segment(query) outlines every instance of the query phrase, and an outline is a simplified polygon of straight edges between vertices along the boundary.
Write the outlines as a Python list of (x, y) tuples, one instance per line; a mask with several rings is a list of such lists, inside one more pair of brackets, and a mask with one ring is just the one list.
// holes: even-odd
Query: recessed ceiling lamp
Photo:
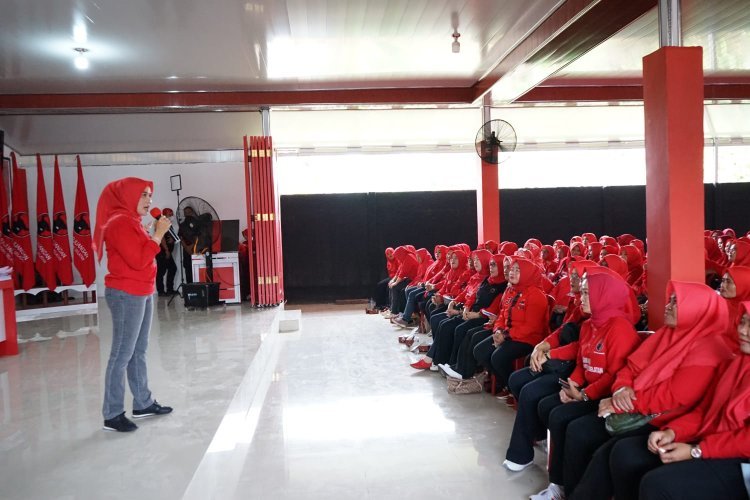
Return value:
[(74, 66), (79, 70), (85, 70), (89, 68), (89, 61), (85, 54), (90, 50), (82, 47), (78, 47), (76, 48), (72, 49), (78, 53), (74, 60)]
[(454, 29), (452, 36), (454, 40), (452, 43), (452, 52), (455, 53), (459, 53), (460, 51), (460, 43), (458, 40), (461, 35), (460, 34), (457, 30), (458, 29)]

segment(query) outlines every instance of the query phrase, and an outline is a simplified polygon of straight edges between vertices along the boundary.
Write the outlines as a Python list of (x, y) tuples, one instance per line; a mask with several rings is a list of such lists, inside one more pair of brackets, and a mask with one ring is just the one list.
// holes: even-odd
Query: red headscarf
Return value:
[(585, 245), (581, 242), (573, 242), (570, 247), (571, 251), (570, 253), (572, 257), (575, 249), (578, 249), (580, 253), (579, 254), (581, 257), (586, 258), (587, 251)]
[(530, 238), (525, 242), (524, 246), (525, 248), (528, 244), (532, 244), (540, 248), (544, 245), (542, 243), (539, 239), (535, 238)]
[(626, 233), (621, 235), (617, 238), (617, 243), (621, 246), (629, 244), (634, 240), (637, 238), (631, 234)]
[(628, 311), (630, 300), (630, 294), (632, 291), (624, 281), (607, 273), (592, 274), (588, 271), (587, 276), (589, 292), (589, 300), (591, 312), (590, 318), (593, 324), (596, 328), (600, 328), (613, 318), (621, 317), (631, 322), (631, 317)]
[(399, 263), (395, 260), (394, 255), (394, 250), (391, 246), (385, 249), (385, 253), (387, 270), (389, 277), (393, 278), (395, 276), (399, 266)]
[(708, 337), (718, 338), (726, 334), (728, 323), (728, 316), (725, 301), (713, 290), (704, 284), (670, 281), (667, 288), (667, 303), (672, 293), (676, 294), (677, 304), (677, 323), (675, 327), (663, 326), (653, 334), (629, 357), (627, 362), (634, 375), (633, 388), (638, 391), (654, 386), (672, 377), (677, 369), (690, 366), (716, 366), (733, 355), (727, 343), (713, 341)]
[(602, 248), (602, 252), (606, 251), (607, 256), (608, 255), (612, 254), (619, 255), (620, 253), (620, 246), (618, 245), (606, 245)]
[(726, 300), (729, 310), (729, 324), (731, 329), (736, 324), (739, 313), (740, 302), (750, 300), (750, 267), (740, 266), (734, 266), (727, 269), (726, 273), (730, 275), (735, 284), (736, 292), (736, 297), (727, 299)]
[(601, 266), (586, 267), (586, 273), (588, 277), (598, 274), (606, 274), (625, 283), (628, 289), (628, 300), (626, 306), (627, 319), (634, 325), (638, 323), (641, 317), (641, 313), (635, 292), (631, 286), (617, 273), (611, 269)]
[(639, 239), (635, 239), (631, 241), (630, 245), (632, 245), (636, 247), (640, 252), (644, 259), (645, 261), (646, 253), (644, 242)]
[(598, 240), (595, 234), (594, 233), (586, 232), (588, 233), (584, 233), (581, 235), (582, 239), (582, 243), (584, 239), (585, 241), (586, 244), (590, 244), (593, 242), (597, 242)]
[(750, 266), (750, 243), (742, 239), (738, 239), (734, 241), (735, 249), (735, 258), (732, 264), (734, 266)]
[(514, 242), (507, 241), (507, 242), (502, 243), (500, 246), (499, 253), (506, 255), (513, 255), (518, 249), (518, 245)]
[(718, 263), (722, 263), (724, 259), (724, 256), (721, 251), (716, 240), (710, 237), (704, 237), (704, 246), (707, 252), (708, 259)]
[(643, 257), (641, 251), (634, 245), (630, 244), (621, 247), (621, 256), (625, 253), (624, 257), (627, 263), (628, 271), (627, 282), (631, 285), (635, 284), (641, 277), (643, 272)]
[(434, 261), (432, 256), (426, 248), (419, 248), (416, 253), (419, 265), (418, 276), (419, 280), (424, 280), (428, 270), (432, 267)]
[(614, 271), (618, 274), (624, 279), (626, 279), (628, 274), (628, 268), (627, 264), (623, 258), (616, 254), (607, 254), (601, 261), (601, 265), (603, 265)]
[(588, 244), (588, 254), (589, 252), (588, 258), (591, 260), (598, 261), (600, 258), (601, 249), (603, 248), (603, 245), (597, 241)]
[(615, 238), (610, 236), (604, 235), (599, 238), (599, 242), (604, 246), (611, 245), (620, 247), (618, 242)]
[(532, 286), (539, 287), (541, 278), (541, 269), (533, 262), (520, 256), (512, 257), (511, 265), (518, 264), (520, 273), (519, 282), (512, 286), (517, 290), (522, 291)]
[(736, 234), (733, 228), (727, 228), (722, 231), (722, 234), (725, 236), (732, 237), (730, 238), (735, 239), (736, 238)]
[(498, 274), (494, 277), (490, 276), (488, 279), (489, 283), (493, 285), (497, 285), (501, 284), (505, 282), (504, 269), (504, 265), (503, 263), (505, 256), (500, 254), (496, 254), (491, 256), (491, 261), (495, 263), (498, 270)]
[(493, 254), (497, 253), (499, 247), (499, 243), (493, 240), (487, 240), (484, 244), (484, 248), (489, 251)]
[(582, 237), (578, 236), (573, 236), (570, 240), (570, 242), (569, 242), (572, 249), (573, 244), (577, 242), (580, 243), (584, 242), (583, 241)]
[(92, 246), (97, 255), (98, 260), (101, 260), (103, 253), (103, 242), (108, 225), (115, 219), (119, 217), (126, 217), (134, 219), (140, 223), (141, 217), (137, 210), (141, 195), (148, 186), (153, 193), (153, 182), (133, 177), (128, 177), (111, 182), (106, 185), (101, 194), (97, 204), (96, 222)]
[[(703, 418), (703, 423), (698, 433), (699, 437), (714, 433), (730, 431), (744, 428), (747, 418), (750, 413), (750, 355), (741, 353), (729, 363), (716, 384), (711, 403)], [(750, 312), (750, 301), (741, 303), (740, 309), (741, 315)]]

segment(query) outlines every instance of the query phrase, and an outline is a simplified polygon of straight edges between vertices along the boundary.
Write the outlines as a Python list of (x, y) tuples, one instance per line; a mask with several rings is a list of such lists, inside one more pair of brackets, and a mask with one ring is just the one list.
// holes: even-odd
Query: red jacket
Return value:
[(503, 295), (500, 313), (493, 326), (493, 331), (508, 329), (511, 340), (535, 345), (541, 341), (548, 332), (548, 306), (547, 297), (538, 287), (528, 287), (521, 292), (517, 301), (515, 297), (520, 293), (510, 285)]
[[(719, 370), (721, 374), (714, 379), (701, 403), (690, 412), (672, 421), (666, 426), (675, 432), (675, 442), (698, 442), (702, 450), (703, 458), (709, 459), (732, 458), (750, 458), (750, 429), (747, 424), (750, 417), (747, 411), (749, 395), (747, 374), (749, 373), (750, 355), (739, 354), (732, 360), (723, 364)], [(724, 392), (724, 396), (729, 395), (729, 400), (722, 399), (720, 392)], [(741, 410), (737, 415), (737, 407)]]
[(595, 328), (591, 320), (585, 321), (581, 327), (576, 367), (570, 378), (577, 384), (585, 388), (587, 396), (592, 400), (602, 398), (611, 394), (611, 389), (616, 374), (625, 365), (627, 356), (638, 346), (640, 340), (632, 324), (622, 317), (614, 317), (599, 328)]
[(155, 256), (160, 252), (160, 246), (148, 235), (138, 219), (122, 216), (113, 219), (108, 225), (104, 236), (104, 240), (108, 261), (108, 273), (105, 277), (105, 286), (123, 291), (133, 295), (146, 296), (154, 293), (156, 272)]

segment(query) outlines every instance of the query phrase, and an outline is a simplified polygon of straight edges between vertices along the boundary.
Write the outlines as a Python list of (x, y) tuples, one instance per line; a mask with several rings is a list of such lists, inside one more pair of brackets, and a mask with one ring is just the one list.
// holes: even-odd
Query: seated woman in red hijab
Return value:
[(390, 313), (387, 318), (395, 317), (402, 312), (405, 306), (406, 299), (404, 293), (405, 288), (414, 282), (417, 277), (419, 266), (416, 256), (416, 249), (413, 253), (405, 246), (398, 246), (394, 252), (394, 258), (399, 266), (395, 276), (389, 283)]
[(410, 366), (419, 369), (429, 368), (433, 364), (440, 366), (445, 364), (444, 369), (450, 370), (449, 366), (456, 336), (462, 339), (466, 332), (472, 328), (482, 325), (487, 321), (487, 317), (479, 311), (483, 308), (488, 307), (492, 302), (502, 291), (501, 284), (505, 281), (496, 266), (490, 266), (493, 256), (488, 250), (478, 250), (473, 252), (476, 274), (472, 276), (464, 289), (451, 303), (457, 314), (453, 314), (440, 322), (437, 329), (433, 330), (433, 342), (426, 356)]
[(436, 330), (440, 322), (448, 317), (447, 311), (451, 301), (460, 294), (468, 282), (471, 274), (468, 269), (469, 259), (467, 254), (461, 249), (454, 247), (450, 255), (450, 261), (451, 269), (446, 275), (445, 279), (439, 285), (432, 297), (430, 306), (428, 306), (426, 316), (431, 330)]
[(742, 238), (734, 241), (728, 245), (727, 254), (727, 259), (730, 266), (746, 266), (750, 265), (750, 242)]
[[(447, 261), (447, 252), (448, 248), (444, 245), (436, 245), (434, 250), (435, 254), (435, 259), (429, 266), (421, 277), (420, 282), (415, 286), (405, 292), (407, 297), (404, 311), (399, 319), (393, 321), (400, 326), (408, 327), (410, 318), (416, 313), (423, 312), (422, 308), (427, 298), (432, 296), (436, 283), (439, 283), (444, 278), (445, 274), (450, 267)], [(423, 260), (430, 261), (425, 256)]]
[(624, 365), (627, 358), (639, 343), (639, 338), (633, 326), (635, 320), (631, 301), (633, 292), (622, 278), (612, 272), (602, 272), (591, 274), (592, 268), (588, 268), (581, 287), (582, 311), (591, 315), (581, 326), (576, 367), (572, 375), (561, 384), (562, 388), (558, 394), (549, 396), (541, 400), (538, 407), (540, 417), (550, 433), (548, 469), (550, 485), (539, 494), (531, 496), (531, 500), (540, 500), (565, 497), (564, 488), (568, 480), (567, 470), (575, 448), (567, 445), (570, 425), (586, 415), (595, 415), (599, 400), (610, 395), (615, 375)]
[(638, 248), (631, 244), (622, 246), (620, 250), (620, 256), (626, 261), (628, 268), (628, 275), (626, 280), (631, 287), (640, 279), (643, 272), (643, 257), (641, 252)]
[[(612, 480), (610, 474), (610, 460), (613, 447), (622, 438), (635, 435), (645, 436), (670, 421), (689, 411), (699, 403), (715, 377), (717, 367), (735, 354), (730, 344), (737, 336), (727, 334), (728, 316), (725, 302), (705, 284), (670, 281), (668, 285), (663, 327), (647, 338), (627, 360), (626, 366), (618, 372), (613, 387), (613, 397), (601, 400), (597, 415), (576, 420), (568, 428), (567, 441), (578, 450), (577, 455), (582, 459), (574, 460), (565, 468), (566, 492), (570, 498), (589, 499), (609, 499), (612, 495)], [(611, 436), (605, 428), (604, 416), (625, 413), (657, 416), (641, 427), (619, 435)], [(592, 458), (586, 468), (587, 457)]]
[[(539, 417), (537, 410), (539, 402), (544, 398), (560, 391), (559, 378), (567, 379), (574, 369), (579, 347), (579, 336), (580, 326), (585, 318), (580, 306), (580, 285), (584, 267), (582, 263), (576, 263), (570, 269), (570, 302), (566, 307), (566, 313), (562, 326), (558, 328), (535, 347), (532, 353), (530, 366), (511, 373), (508, 384), (509, 389), (517, 401), (517, 411), (509, 444), (503, 464), (506, 468), (514, 472), (520, 471), (531, 465), (534, 455), (534, 442), (546, 439), (546, 429)], [(596, 266), (594, 262), (588, 262), (588, 266)]]
[(541, 276), (541, 269), (531, 261), (518, 257), (511, 259), (508, 281), (511, 286), (505, 291), (503, 299), (503, 307), (493, 325), (492, 335), (476, 344), (473, 350), (474, 357), (479, 365), (483, 366), (496, 376), (496, 389), (501, 390), (507, 386), (508, 378), (512, 372), (515, 359), (524, 357), (532, 352), (534, 346), (548, 334), (548, 302), (546, 296), (539, 287)]
[(750, 361), (750, 302), (743, 302), (740, 308), (741, 315), (736, 331), (739, 354), (724, 363), (716, 370), (718, 374), (711, 383), (699, 405), (689, 412), (671, 421), (649, 435), (623, 439), (615, 445), (610, 463), (616, 499), (639, 498), (643, 500), (672, 499), (684, 500), (713, 498), (720, 499), (747, 499), (747, 463), (750, 458)]
[(736, 324), (739, 313), (740, 303), (750, 299), (750, 267), (740, 266), (732, 266), (727, 269), (721, 281), (719, 292), (721, 296), (725, 299), (728, 307), (728, 313), (729, 325)]
[(417, 323), (413, 316), (413, 309), (406, 315), (408, 308), (410, 295), (415, 292), (421, 289), (428, 271), (433, 268), (434, 261), (432, 256), (427, 249), (421, 248), (416, 250), (415, 255), (418, 265), (416, 276), (406, 287), (403, 292), (404, 294), (404, 308), (396, 317), (391, 319), (391, 322), (396, 324), (404, 328), (413, 328)]
[(378, 311), (382, 311), (389, 307), (389, 283), (393, 280), (398, 269), (398, 265), (394, 258), (394, 249), (390, 247), (385, 249), (385, 253), (387, 277), (377, 283), (374, 295), (371, 299), (370, 306), (367, 310), (368, 313), (377, 313)]

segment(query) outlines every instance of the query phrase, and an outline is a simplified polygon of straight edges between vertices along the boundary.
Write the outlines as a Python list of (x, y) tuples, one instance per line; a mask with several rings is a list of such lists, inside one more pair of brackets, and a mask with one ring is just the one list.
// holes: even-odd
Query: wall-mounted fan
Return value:
[(488, 163), (498, 164), (506, 160), (516, 148), (517, 138), (514, 128), (506, 121), (499, 119), (493, 119), (483, 124), (478, 131), (475, 140), (475, 145), (477, 153), (482, 160)]

